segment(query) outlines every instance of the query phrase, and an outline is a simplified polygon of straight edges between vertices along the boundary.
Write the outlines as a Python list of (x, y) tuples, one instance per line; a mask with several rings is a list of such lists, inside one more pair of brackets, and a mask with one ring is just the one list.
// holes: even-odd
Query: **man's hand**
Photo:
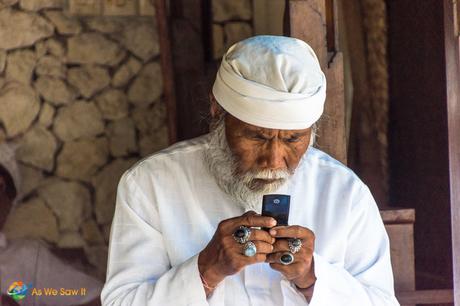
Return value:
[[(313, 257), (315, 234), (310, 230), (300, 226), (294, 225), (296, 226), (281, 226), (270, 229), (270, 235), (277, 239), (273, 246), (274, 246), (273, 253), (268, 255), (266, 262), (268, 262), (272, 268), (282, 273), (286, 278), (294, 283), (298, 288), (307, 288), (313, 286), (316, 280), (316, 277), (314, 272)], [(298, 252), (294, 254), (294, 262), (289, 265), (284, 265), (279, 262), (282, 253), (290, 251), (288, 243), (288, 238), (297, 238), (302, 240), (302, 247)]]
[(256, 263), (265, 262), (267, 255), (273, 251), (273, 244), (275, 240), (267, 231), (252, 228), (249, 240), (253, 242), (257, 249), (257, 254), (249, 258), (243, 254), (243, 244), (238, 243), (232, 235), (239, 226), (254, 227), (266, 227), (270, 228), (276, 225), (276, 220), (271, 217), (261, 216), (252, 211), (250, 211), (241, 216), (225, 220), (220, 222), (214, 236), (204, 250), (199, 254), (198, 263), (198, 267), (201, 274), (208, 284), (213, 287), (219, 283), (227, 276), (235, 274), (248, 265)]

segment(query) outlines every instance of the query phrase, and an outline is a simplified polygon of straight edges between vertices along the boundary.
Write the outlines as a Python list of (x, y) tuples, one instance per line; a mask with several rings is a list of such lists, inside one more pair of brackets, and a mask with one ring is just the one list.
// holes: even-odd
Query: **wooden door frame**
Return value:
[(458, 6), (460, 5), (456, 0), (444, 0), (444, 23), (446, 76), (447, 96), (448, 136), (450, 187), (451, 220), (452, 232), (452, 239), (453, 277), (455, 306), (460, 306), (460, 98), (460, 89), (459, 85), (460, 79), (459, 59), (460, 61), (459, 45), (460, 41), (459, 36)]

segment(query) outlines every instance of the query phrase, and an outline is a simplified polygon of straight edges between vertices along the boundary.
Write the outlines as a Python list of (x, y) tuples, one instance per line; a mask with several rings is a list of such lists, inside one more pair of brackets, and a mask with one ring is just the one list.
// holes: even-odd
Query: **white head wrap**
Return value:
[[(14, 147), (5, 143), (0, 143), (0, 165), (4, 167), (8, 171), (12, 178), (17, 192), (16, 200), (17, 199), (19, 198), (20, 188), (20, 176), (17, 163), (16, 161)], [(12, 204), (16, 204), (16, 201)]]
[(280, 36), (256, 36), (237, 43), (231, 47), (223, 57), (212, 91), (218, 103), (229, 113), (242, 121), (257, 126), (276, 129), (304, 129), (309, 127), (319, 119), (323, 112), (326, 95), (326, 78), (320, 67), (317, 57), (311, 47), (303, 41), (298, 39)]

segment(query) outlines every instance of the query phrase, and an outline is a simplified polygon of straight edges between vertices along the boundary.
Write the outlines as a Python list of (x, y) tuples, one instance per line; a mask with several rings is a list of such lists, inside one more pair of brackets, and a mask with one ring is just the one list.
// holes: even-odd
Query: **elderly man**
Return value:
[[(7, 143), (0, 143), (0, 285), (1, 305), (10, 306), (22, 305), (33, 306), (53, 306), (57, 305), (64, 306), (76, 305), (87, 306), (95, 306), (100, 305), (99, 294), (102, 287), (102, 282), (93, 277), (86, 274), (63, 261), (50, 252), (47, 245), (43, 241), (22, 239), (7, 240), (2, 231), (10, 211), (16, 205), (20, 188), (20, 177), (13, 150)], [(58, 290), (62, 288), (69, 289), (77, 289), (86, 288), (85, 295), (48, 295), (44, 294), (38, 295), (32, 293), (34, 288), (38, 290), (44, 290), (44, 288), (50, 288)], [(29, 288), (24, 299), (17, 302), (12, 299), (11, 285), (20, 281)]]
[[(321, 116), (325, 99), (326, 81), (313, 50), (305, 43), (294, 38), (270, 36), (257, 36), (238, 43), (230, 48), (223, 58), (211, 95), (212, 133), (199, 138), (179, 143), (141, 161), (123, 175), (119, 184), (115, 213), (112, 226), (106, 284), (101, 294), (103, 305), (185, 305), (229, 305), (278, 306), (283, 305), (344, 306), (399, 305), (394, 296), (389, 244), (377, 207), (369, 190), (352, 171), (322, 152), (311, 147), (314, 136), (314, 124)], [(260, 214), (263, 195), (272, 193), (291, 195), (289, 225), (277, 225), (275, 219)]]

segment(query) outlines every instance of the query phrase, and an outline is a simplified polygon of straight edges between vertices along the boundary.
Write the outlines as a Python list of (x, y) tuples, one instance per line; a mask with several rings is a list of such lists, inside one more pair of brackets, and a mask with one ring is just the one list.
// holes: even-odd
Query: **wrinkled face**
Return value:
[(213, 119), (210, 126), (209, 145), (204, 154), (204, 161), (219, 187), (226, 193), (231, 196), (236, 204), (247, 210), (261, 211), (263, 195), (275, 192), (288, 181), (301, 161), (303, 155), (311, 144), (312, 134), (312, 128), (297, 130), (281, 130), (258, 127), (241, 121), (223, 110), (211, 94), (211, 106), (210, 111)]
[[(297, 167), (303, 155), (309, 146), (312, 129), (310, 128), (299, 130), (283, 130), (263, 128), (246, 123), (227, 113), (225, 119), (225, 126), (226, 136), (229, 147), (236, 159), (237, 163), (237, 174), (244, 175), (250, 172), (255, 173), (268, 170), (279, 171), (285, 171), (292, 174)], [(276, 183), (277, 178), (256, 178), (251, 182), (253, 190), (263, 189), (263, 186)]]

